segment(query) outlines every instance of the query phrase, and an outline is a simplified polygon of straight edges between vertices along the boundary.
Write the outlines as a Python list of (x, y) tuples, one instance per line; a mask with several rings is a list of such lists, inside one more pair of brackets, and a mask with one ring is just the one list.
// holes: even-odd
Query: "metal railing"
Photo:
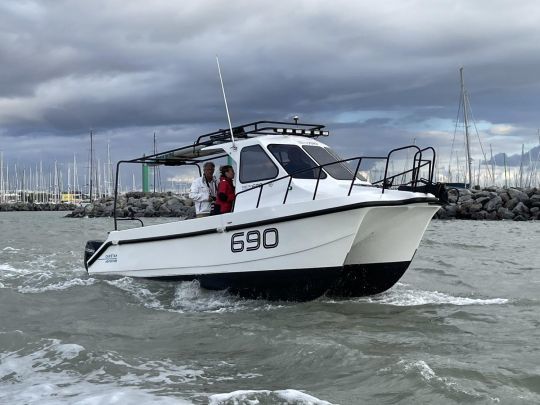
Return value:
[[(311, 167), (294, 172), (269, 181), (239, 192), (235, 196), (235, 203), (239, 195), (259, 189), (256, 208), (259, 208), (261, 198), (264, 187), (277, 182), (289, 178), (282, 204), (286, 204), (293, 178), (299, 174), (316, 170), (318, 170), (318, 174), (315, 185), (312, 200), (316, 199), (322, 174), (324, 168), (334, 165), (341, 165), (349, 171), (349, 169), (343, 164), (348, 163), (357, 162), (354, 173), (350, 170), (351, 178), (351, 182), (347, 193), (347, 197), (351, 195), (362, 162), (366, 160), (386, 160), (384, 175), (383, 179), (370, 183), (374, 186), (380, 186), (383, 194), (386, 189), (407, 185), (413, 192), (417, 188), (420, 190), (419, 184), (424, 184), (425, 181), (432, 183), (433, 181), (436, 154), (434, 148), (430, 147), (421, 149), (415, 144), (391, 150), (386, 157), (374, 156), (362, 156), (345, 159)], [(389, 176), (388, 172), (391, 156), (397, 152), (406, 150), (408, 149), (415, 149), (412, 168), (400, 172)], [(394, 179), (411, 173), (411, 180), (406, 183), (394, 185)], [(421, 169), (427, 167), (428, 172), (427, 179), (421, 179), (420, 176)], [(423, 153), (427, 151), (431, 151), (432, 155), (431, 159), (423, 159)]]

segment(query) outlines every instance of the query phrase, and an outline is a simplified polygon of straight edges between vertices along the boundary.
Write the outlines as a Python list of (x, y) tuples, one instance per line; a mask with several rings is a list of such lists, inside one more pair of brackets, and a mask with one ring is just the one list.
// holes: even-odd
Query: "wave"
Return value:
[(249, 301), (241, 299), (235, 296), (231, 295), (225, 290), (217, 291), (206, 290), (200, 287), (200, 282), (196, 281), (187, 281), (179, 283), (175, 288), (174, 297), (171, 303), (172, 309), (181, 312), (233, 312), (248, 309)]
[(487, 399), (485, 393), (480, 394), (471, 389), (464, 387), (464, 384), (460, 384), (458, 380), (451, 378), (438, 376), (435, 372), (424, 360), (410, 361), (401, 360), (396, 364), (406, 373), (418, 373), (427, 384), (438, 386), (445, 390), (464, 396), (468, 397), (468, 400), (488, 399), (492, 402), (500, 403), (500, 399), (488, 396)]
[(9, 264), (5, 263), (1, 264), (0, 265), (0, 271), (9, 273), (26, 274), (31, 273), (31, 271), (26, 269), (19, 269), (14, 267)]
[(510, 300), (503, 298), (486, 298), (488, 299), (453, 296), (435, 291), (411, 290), (395, 290), (365, 299), (366, 301), (376, 303), (398, 306), (411, 306), (434, 305), (455, 305), (459, 306), (472, 305), (495, 305), (506, 304)]
[(248, 404), (271, 403), (287, 404), (308, 405), (332, 405), (330, 402), (322, 400), (297, 390), (291, 389), (273, 391), (267, 390), (240, 390), (228, 393), (216, 394), (209, 396), (209, 405), (230, 405), (244, 403)]
[(398, 306), (410, 306), (433, 305), (455, 305), (459, 306), (472, 305), (499, 305), (508, 303), (510, 301), (505, 298), (474, 298), (454, 296), (435, 291), (431, 291), (408, 289), (403, 289), (398, 287), (390, 291), (371, 297), (364, 299), (369, 302)]
[(75, 278), (56, 283), (47, 285), (41, 287), (29, 286), (19, 286), (17, 289), (18, 292), (23, 293), (40, 293), (50, 291), (59, 291), (68, 289), (73, 287), (80, 286), (88, 286), (96, 283), (98, 281), (96, 279), (92, 278), (83, 279), (79, 278)]
[(151, 309), (165, 309), (163, 305), (158, 298), (160, 294), (152, 292), (148, 289), (144, 287), (141, 282), (136, 282), (133, 278), (129, 277), (124, 277), (119, 279), (113, 280), (105, 280), (106, 283), (127, 292), (138, 300), (144, 306)]
[[(137, 387), (138, 384), (152, 382), (151, 374), (158, 370), (160, 376), (166, 371), (171, 375), (180, 375), (183, 370), (179, 367), (163, 366), (162, 362), (148, 362), (142, 365), (128, 366), (132, 369), (149, 370), (138, 379), (128, 370), (123, 381), (112, 376), (108, 376), (100, 369), (86, 376), (72, 370), (73, 364), (92, 361), (96, 359), (92, 354), (88, 354), (83, 346), (72, 343), (64, 343), (56, 339), (46, 339), (42, 345), (31, 353), (24, 353), (23, 349), (7, 353), (0, 353), (0, 403), (51, 404), (65, 404), (96, 405), (106, 403), (116, 403), (137, 405), (141, 403), (158, 404), (178, 404), (183, 405), (192, 403), (181, 398), (168, 396), (151, 389)], [(95, 381), (98, 375), (106, 379), (105, 381)], [(106, 360), (105, 356), (98, 356), (101, 361)]]
[[(271, 310), (284, 307), (283, 304), (270, 302), (262, 300), (246, 300), (231, 294), (224, 290), (215, 291), (201, 288), (199, 281), (184, 281), (176, 284), (168, 283), (164, 284), (151, 281), (144, 281), (129, 277), (124, 277), (116, 280), (105, 280), (106, 283), (127, 292), (146, 308), (165, 311), (183, 313), (200, 312), (225, 313), (250, 310), (251, 311)], [(150, 290), (157, 285), (161, 287), (156, 291)]]
[(339, 300), (323, 297), (320, 301), (330, 303), (345, 303), (352, 302), (381, 304), (397, 306), (411, 306), (434, 305), (454, 305), (458, 306), (477, 305), (500, 305), (509, 303), (509, 299), (503, 298), (475, 298), (454, 296), (436, 291), (417, 290), (409, 288), (406, 284), (399, 283), (390, 290), (377, 295), (366, 297)]

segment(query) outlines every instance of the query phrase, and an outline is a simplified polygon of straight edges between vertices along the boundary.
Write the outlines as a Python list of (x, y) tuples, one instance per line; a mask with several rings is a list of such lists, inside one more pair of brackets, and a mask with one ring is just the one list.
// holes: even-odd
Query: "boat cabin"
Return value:
[[(196, 165), (201, 173), (201, 167), (205, 162), (225, 157), (229, 158), (235, 170), (236, 199), (234, 205), (234, 212), (297, 202), (350, 195), (357, 186), (372, 188), (374, 193), (384, 192), (398, 175), (387, 177), (389, 156), (393, 151), (387, 156), (340, 158), (333, 150), (317, 139), (330, 135), (323, 125), (272, 121), (259, 121), (233, 128), (232, 135), (230, 130), (221, 130), (200, 136), (193, 144), (164, 152), (127, 161), (118, 162), (116, 176), (117, 185), (120, 165), (126, 163), (173, 166)], [(371, 183), (359, 173), (360, 165), (368, 159), (386, 160), (386, 169), (384, 179)], [(410, 148), (415, 148), (413, 169), (408, 170), (418, 182), (419, 168), (429, 164), (429, 176), (433, 177), (432, 162), (422, 159), (422, 150), (415, 146), (408, 146), (394, 151)]]

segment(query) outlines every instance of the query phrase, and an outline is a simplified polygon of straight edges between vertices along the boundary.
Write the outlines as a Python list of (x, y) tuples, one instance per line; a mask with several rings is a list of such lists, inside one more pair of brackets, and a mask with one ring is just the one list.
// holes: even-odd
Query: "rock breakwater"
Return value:
[(437, 213), (435, 218), (444, 219), (497, 220), (512, 220), (517, 221), (540, 220), (540, 189), (534, 188), (523, 189), (515, 188), (497, 188), (493, 187), (480, 190), (453, 189), (449, 193), (449, 199), (450, 203), (442, 207)]
[(71, 211), (76, 208), (76, 204), (60, 203), (59, 204), (53, 203), (43, 203), (19, 202), (14, 203), (0, 203), (0, 212), (23, 211)]
[[(195, 218), (195, 210), (191, 199), (179, 197), (169, 192), (165, 193), (154, 193), (130, 192), (119, 196), (116, 209), (117, 217), (180, 217), (184, 219)], [(111, 197), (106, 197), (87, 205), (77, 207), (66, 217), (109, 217), (113, 216), (114, 204), (114, 199)]]

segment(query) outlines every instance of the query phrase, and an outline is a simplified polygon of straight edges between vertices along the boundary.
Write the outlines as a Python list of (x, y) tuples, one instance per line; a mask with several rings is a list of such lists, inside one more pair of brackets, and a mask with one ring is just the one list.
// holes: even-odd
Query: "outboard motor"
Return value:
[(426, 193), (428, 193), (432, 194), (439, 199), (442, 203), (447, 204), (449, 203), (448, 196), (448, 189), (447, 189), (445, 184), (440, 182), (434, 183), (430, 183), (432, 182), (426, 184), (425, 189), (426, 187)]
[(94, 254), (104, 242), (105, 241), (95, 240), (89, 240), (91, 241), (87, 241), (85, 248), (84, 257), (84, 264), (87, 271), (88, 271), (88, 267), (87, 263), (88, 261)]
[(398, 190), (416, 192), (433, 194), (437, 198), (444, 204), (449, 204), (448, 195), (448, 190), (445, 184), (440, 182), (434, 183), (428, 180), (424, 179), (420, 179), (418, 183), (422, 183), (414, 186), (402, 185), (398, 187)]

